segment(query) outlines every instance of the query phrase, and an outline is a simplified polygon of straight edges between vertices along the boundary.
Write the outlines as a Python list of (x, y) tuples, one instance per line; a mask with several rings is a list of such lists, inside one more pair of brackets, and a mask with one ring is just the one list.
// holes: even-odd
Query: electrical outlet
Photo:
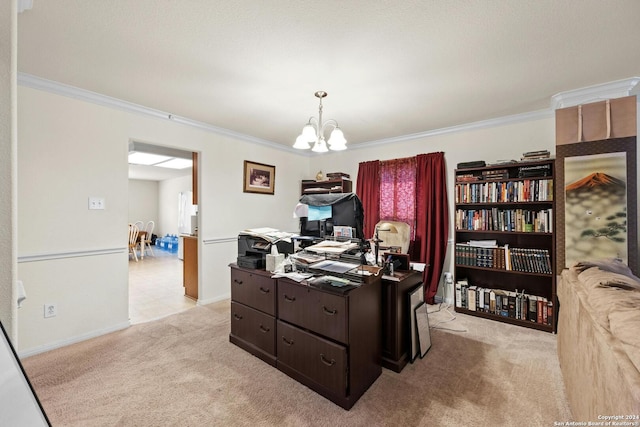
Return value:
[(57, 305), (54, 303), (47, 303), (49, 304), (44, 304), (44, 317), (46, 318), (55, 317), (57, 314)]

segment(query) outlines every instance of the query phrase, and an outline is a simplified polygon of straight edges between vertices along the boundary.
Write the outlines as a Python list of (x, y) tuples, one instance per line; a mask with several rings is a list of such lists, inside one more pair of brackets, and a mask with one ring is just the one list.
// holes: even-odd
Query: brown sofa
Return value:
[[(634, 276), (626, 265), (616, 260), (604, 260), (596, 262), (583, 262), (563, 271), (558, 282), (559, 315), (558, 324), (558, 356), (565, 386), (574, 421), (602, 421), (604, 416), (627, 415), (640, 415), (640, 279)], [(639, 421), (622, 419), (621, 421)]]

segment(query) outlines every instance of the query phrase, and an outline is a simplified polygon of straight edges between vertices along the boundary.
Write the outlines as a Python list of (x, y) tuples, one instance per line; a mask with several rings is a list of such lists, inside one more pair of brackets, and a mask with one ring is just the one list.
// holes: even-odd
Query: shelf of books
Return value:
[(557, 305), (554, 253), (555, 247), (554, 224), (554, 161), (550, 159), (537, 159), (533, 161), (512, 162), (486, 166), (456, 169), (455, 200), (455, 311), (463, 313), (550, 332), (555, 332)]

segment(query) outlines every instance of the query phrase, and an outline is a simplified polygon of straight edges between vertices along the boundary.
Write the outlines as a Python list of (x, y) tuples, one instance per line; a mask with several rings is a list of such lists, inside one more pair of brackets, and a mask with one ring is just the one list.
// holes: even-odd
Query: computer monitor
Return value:
[(307, 217), (301, 217), (300, 222), (301, 229), (300, 234), (304, 236), (324, 237), (332, 235), (334, 226), (344, 226), (354, 228), (354, 238), (364, 239), (363, 228), (364, 214), (361, 202), (355, 193), (335, 193), (333, 194), (325, 194), (305, 195), (300, 198), (299, 202), (310, 207), (331, 207), (331, 216), (323, 219), (311, 220)]

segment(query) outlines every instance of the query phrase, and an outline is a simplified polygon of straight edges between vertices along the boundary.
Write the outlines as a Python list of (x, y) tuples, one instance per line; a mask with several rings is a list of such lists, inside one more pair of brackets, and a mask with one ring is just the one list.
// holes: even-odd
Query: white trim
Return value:
[(265, 145), (275, 149), (308, 156), (311, 154), (304, 153), (291, 147), (219, 127), (187, 118), (182, 117), (163, 111), (150, 108), (94, 92), (49, 80), (25, 73), (18, 73), (18, 84), (27, 87), (81, 100), (84, 101), (129, 112), (140, 114), (160, 119), (171, 121), (193, 127), (220, 135), (228, 136), (256, 144)]
[(540, 110), (536, 111), (491, 119), (443, 128), (396, 137), (388, 138), (350, 146), (351, 149), (364, 148), (369, 148), (374, 146), (402, 142), (445, 134), (454, 133), (506, 125), (520, 122), (537, 120), (552, 117), (554, 113), (552, 110)]
[[(403, 142), (441, 135), (506, 125), (514, 123), (544, 119), (553, 116), (556, 109), (596, 100), (615, 98), (637, 93), (640, 89), (640, 76), (602, 84), (570, 91), (562, 92), (552, 96), (550, 108), (541, 110), (496, 118), (405, 135), (349, 145), (348, 149), (366, 149), (376, 146)], [(236, 138), (247, 142), (268, 146), (275, 149), (307, 157), (322, 155), (308, 150), (301, 151), (288, 146), (183, 117), (177, 116), (170, 113), (146, 107), (111, 97), (24, 73), (18, 73), (17, 81), (19, 85), (49, 92), (113, 108), (175, 122), (217, 134)], [(207, 244), (213, 242), (208, 239)]]
[(223, 237), (208, 239), (203, 239), (203, 244), (206, 245), (224, 243), (233, 243), (237, 242), (238, 236), (233, 236), (235, 237)]
[(93, 338), (128, 328), (131, 322), (127, 321), (108, 328), (101, 329), (69, 338), (50, 343), (19, 352), (19, 357), (24, 358), (66, 346), (84, 341)]
[(630, 78), (601, 84), (569, 91), (561, 92), (551, 97), (551, 109), (553, 110), (609, 99), (613, 99), (628, 96), (637, 93), (640, 81), (640, 77), (634, 77)]
[(230, 300), (231, 296), (230, 293), (228, 293), (217, 297), (204, 300), (202, 299), (198, 299), (197, 304), (199, 306), (207, 305), (225, 300)]
[(232, 137), (249, 142), (268, 146), (272, 148), (299, 154), (305, 154), (299, 152), (299, 150), (270, 141), (237, 132), (223, 128), (218, 127), (201, 122), (182, 117), (171, 115), (169, 119), (175, 122), (194, 127), (199, 129), (218, 134)]
[(127, 247), (120, 247), (116, 248), (110, 248), (91, 250), (86, 250), (65, 252), (47, 253), (37, 254), (18, 256), (18, 263), (37, 262), (69, 258), (73, 258), (105, 255), (123, 253), (127, 253)]
[(24, 86), (76, 99), (125, 111), (143, 114), (149, 116), (158, 118), (169, 119), (170, 114), (162, 111), (149, 108), (97, 93), (75, 87), (24, 73), (18, 73), (18, 85)]

